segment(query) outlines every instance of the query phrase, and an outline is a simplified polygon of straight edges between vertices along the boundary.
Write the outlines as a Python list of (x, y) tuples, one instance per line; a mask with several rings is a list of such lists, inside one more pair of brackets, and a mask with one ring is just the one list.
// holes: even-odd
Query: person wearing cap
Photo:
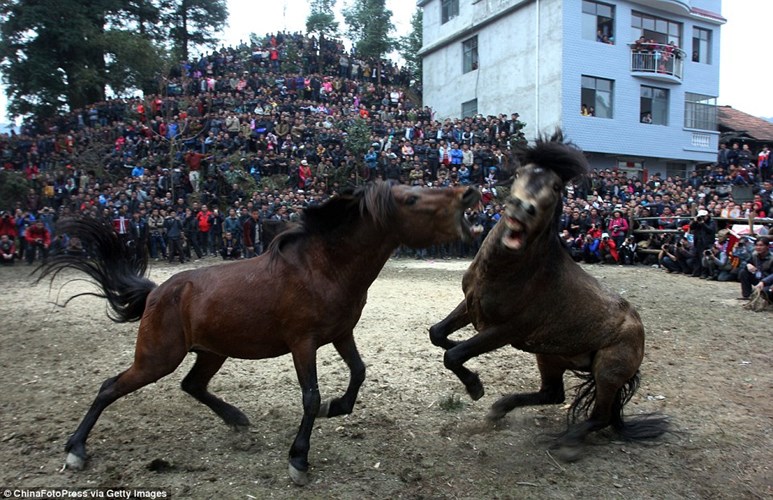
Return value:
[(610, 234), (605, 232), (601, 236), (601, 240), (598, 246), (598, 251), (599, 257), (602, 263), (616, 264), (619, 263), (619, 254), (617, 248), (618, 248), (614, 239), (610, 237)]
[(690, 224), (689, 229), (693, 237), (694, 254), (692, 274), (693, 277), (710, 277), (710, 270), (703, 265), (703, 257), (713, 246), (717, 230), (715, 221), (711, 217), (708, 211), (704, 209), (699, 209), (694, 219)]
[(766, 236), (761, 236), (755, 241), (754, 250), (751, 260), (739, 271), (739, 280), (741, 284), (741, 296), (738, 300), (750, 300), (753, 289), (759, 290), (770, 302), (773, 297), (771, 293), (771, 288), (773, 285), (773, 254), (770, 250), (770, 239)]
[(298, 189), (304, 189), (312, 184), (313, 180), (313, 174), (308, 161), (305, 159), (300, 162), (298, 170), (298, 175), (299, 179), (298, 184)]
[(617, 249), (621, 248), (625, 239), (629, 226), (627, 219), (623, 215), (623, 211), (619, 208), (614, 208), (613, 214), (608, 223), (607, 228), (610, 237), (614, 242)]

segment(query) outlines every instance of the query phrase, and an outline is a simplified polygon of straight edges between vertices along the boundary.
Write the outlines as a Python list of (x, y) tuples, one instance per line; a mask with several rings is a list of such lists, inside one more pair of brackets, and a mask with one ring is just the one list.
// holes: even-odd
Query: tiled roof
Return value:
[(773, 142), (773, 123), (766, 120), (743, 112), (735, 109), (729, 106), (718, 106), (718, 122), (720, 131), (728, 131), (743, 132), (751, 138), (760, 141), (769, 141)]

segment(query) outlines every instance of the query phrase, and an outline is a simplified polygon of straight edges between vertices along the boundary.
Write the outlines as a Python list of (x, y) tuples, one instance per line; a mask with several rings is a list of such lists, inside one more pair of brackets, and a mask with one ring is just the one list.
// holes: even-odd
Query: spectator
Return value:
[(689, 228), (693, 238), (694, 254), (692, 276), (708, 278), (710, 270), (703, 266), (702, 256), (704, 256), (706, 251), (712, 248), (717, 230), (716, 224), (706, 209), (699, 209), (695, 218), (690, 224)]
[(259, 255), (263, 253), (262, 225), (259, 216), (259, 211), (257, 208), (253, 208), (251, 215), (244, 223), (242, 227), (245, 252), (245, 258), (251, 258)]
[(235, 239), (232, 233), (226, 232), (223, 240), (223, 244), (220, 253), (221, 257), (225, 260), (238, 260), (241, 256), (241, 245), (239, 241)]
[(25, 233), (25, 238), (27, 243), (26, 258), (28, 265), (32, 265), (36, 258), (36, 256), (39, 252), (43, 265), (47, 263), (51, 241), (51, 234), (45, 227), (42, 221), (38, 220), (33, 226), (28, 228)]
[(771, 285), (773, 285), (773, 255), (770, 250), (770, 240), (766, 237), (759, 237), (754, 244), (754, 252), (750, 261), (739, 272), (739, 280), (741, 284), (741, 295), (740, 300), (749, 300), (751, 297), (752, 289), (755, 288), (765, 295), (766, 298), (769, 302), (773, 296), (771, 294)]
[(16, 250), (14, 242), (7, 234), (2, 234), (0, 237), (0, 264), (5, 265), (13, 265), (15, 261), (16, 255)]

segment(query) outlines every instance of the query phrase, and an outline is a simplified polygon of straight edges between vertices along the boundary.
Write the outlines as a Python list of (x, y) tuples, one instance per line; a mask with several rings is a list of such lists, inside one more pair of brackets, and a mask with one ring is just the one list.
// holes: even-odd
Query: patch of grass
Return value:
[(440, 408), (446, 411), (460, 411), (466, 407), (467, 403), (461, 399), (461, 397), (457, 394), (453, 394), (444, 397), (439, 400), (439, 404)]

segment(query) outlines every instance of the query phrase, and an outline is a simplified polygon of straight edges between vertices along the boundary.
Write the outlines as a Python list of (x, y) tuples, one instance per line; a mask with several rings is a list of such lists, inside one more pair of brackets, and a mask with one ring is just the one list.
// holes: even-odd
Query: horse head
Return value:
[(539, 137), (534, 146), (527, 146), (518, 154), (521, 166), (515, 170), (510, 193), (507, 198), (505, 213), (503, 219), (506, 229), (503, 233), (501, 241), (506, 248), (515, 251), (524, 251), (529, 243), (537, 240), (549, 230), (557, 234), (556, 224), (563, 206), (562, 198), (565, 185), (575, 177), (588, 173), (588, 164), (580, 150), (568, 143), (564, 142), (562, 133), (558, 130), (551, 138)]
[(466, 209), (474, 206), (480, 201), (481, 195), (476, 189), (465, 187), (443, 188), (422, 188), (396, 184), (391, 186), (391, 194), (395, 203), (394, 212), (391, 222), (400, 243), (413, 248), (421, 248), (457, 240), (472, 241), (474, 232), (465, 216)]

